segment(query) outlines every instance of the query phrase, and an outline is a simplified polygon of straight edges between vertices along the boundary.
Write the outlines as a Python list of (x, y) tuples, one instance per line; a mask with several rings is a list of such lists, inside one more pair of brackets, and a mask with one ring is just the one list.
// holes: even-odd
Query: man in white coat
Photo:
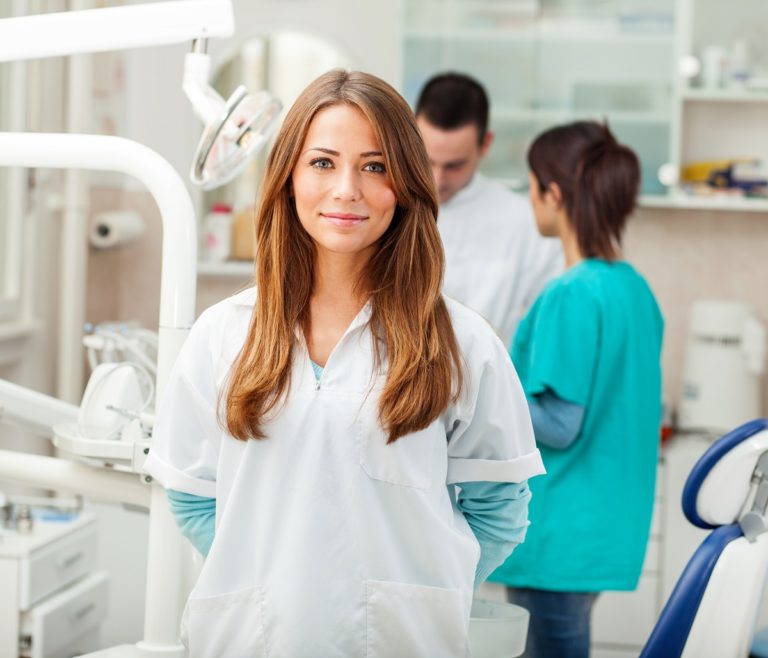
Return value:
[(422, 90), (416, 106), (416, 115), (436, 181), (440, 203), (438, 226), (444, 245), (446, 260), (444, 293), (478, 312), (488, 320), (506, 346), (510, 346), (518, 323), (548, 281), (563, 271), (563, 256), (558, 240), (539, 236), (529, 199), (511, 191), (500, 182), (487, 179), (477, 169), (493, 142), (493, 133), (488, 130), (489, 102), (484, 88), (471, 77), (457, 73), (444, 73), (431, 78)]

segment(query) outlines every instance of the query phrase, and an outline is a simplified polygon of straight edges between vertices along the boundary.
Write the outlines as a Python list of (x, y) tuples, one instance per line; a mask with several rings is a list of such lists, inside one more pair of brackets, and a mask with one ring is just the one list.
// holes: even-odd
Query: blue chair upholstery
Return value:
[[(694, 553), (675, 586), (639, 658), (679, 658), (683, 656), (696, 620), (701, 611), (702, 603), (717, 567), (726, 563), (723, 556), (740, 541), (739, 551), (752, 550), (749, 545), (755, 538), (746, 537), (739, 520), (740, 506), (734, 505), (731, 513), (718, 510), (719, 519), (711, 518), (711, 501), (702, 501), (700, 496), (703, 486), (714, 470), (730, 453), (743, 472), (745, 463), (749, 466), (749, 481), (761, 455), (768, 450), (768, 437), (753, 446), (742, 446), (737, 456), (732, 451), (746, 441), (768, 429), (768, 419), (759, 419), (742, 425), (713, 443), (692, 469), (684, 487), (682, 504), (685, 515), (693, 525), (713, 530)], [(755, 546), (755, 560), (762, 564), (760, 573), (765, 573), (768, 551), (763, 550), (762, 546)], [(753, 624), (757, 609), (757, 599), (752, 596), (745, 614), (752, 615), (748, 623)], [(714, 618), (711, 623), (699, 623), (698, 628), (710, 628), (719, 621)], [(717, 578), (728, 578), (721, 567)], [(714, 489), (722, 491), (721, 481)], [(719, 590), (709, 597), (718, 597)], [(713, 653), (713, 657), (724, 658)]]

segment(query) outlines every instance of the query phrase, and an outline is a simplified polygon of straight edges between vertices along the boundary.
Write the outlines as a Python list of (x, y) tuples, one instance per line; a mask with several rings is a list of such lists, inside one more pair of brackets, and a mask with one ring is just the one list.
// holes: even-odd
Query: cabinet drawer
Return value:
[(66, 535), (57, 541), (34, 551), (29, 557), (22, 560), (20, 566), (19, 608), (23, 611), (27, 610), (44, 597), (92, 571), (97, 559), (97, 535), (95, 523)]
[(647, 545), (645, 558), (642, 568), (643, 575), (652, 574), (658, 574), (660, 567), (661, 544), (658, 539), (651, 537)]
[(637, 590), (633, 592), (606, 592), (600, 595), (593, 610), (592, 629), (592, 641), (596, 644), (602, 643), (643, 647), (657, 619), (657, 606), (659, 582), (657, 575), (642, 574)]
[(46, 599), (22, 615), (22, 635), (28, 638), (29, 649), (23, 653), (24, 658), (52, 658), (65, 655), (65, 651), (80, 639), (91, 635), (106, 616), (107, 610), (109, 576), (104, 570), (88, 576)]
[(590, 658), (638, 658), (639, 653), (639, 649), (606, 648), (592, 648), (589, 654)]
[(650, 537), (660, 537), (662, 533), (663, 519), (663, 505), (660, 499), (657, 498), (654, 503), (650, 528)]

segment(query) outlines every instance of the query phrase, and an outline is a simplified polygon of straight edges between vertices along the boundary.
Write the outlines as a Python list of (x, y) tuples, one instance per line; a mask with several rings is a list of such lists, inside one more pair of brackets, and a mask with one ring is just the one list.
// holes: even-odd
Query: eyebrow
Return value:
[[(330, 155), (339, 156), (340, 154), (339, 152), (331, 149), (320, 147), (311, 147), (305, 151), (305, 153), (309, 151), (319, 151)], [(375, 151), (370, 151), (362, 152), (359, 156), (363, 157), (382, 156), (382, 152), (374, 150)]]

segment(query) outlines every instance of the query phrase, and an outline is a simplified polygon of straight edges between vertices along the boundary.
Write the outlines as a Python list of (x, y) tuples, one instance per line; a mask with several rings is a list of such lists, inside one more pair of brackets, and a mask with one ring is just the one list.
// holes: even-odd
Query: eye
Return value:
[(364, 170), (374, 173), (386, 174), (386, 168), (384, 163), (378, 162), (367, 163), (364, 167)]
[(321, 158), (316, 158), (310, 161), (310, 166), (320, 169), (329, 169), (333, 167), (332, 163), (330, 159), (325, 157), (319, 157)]

